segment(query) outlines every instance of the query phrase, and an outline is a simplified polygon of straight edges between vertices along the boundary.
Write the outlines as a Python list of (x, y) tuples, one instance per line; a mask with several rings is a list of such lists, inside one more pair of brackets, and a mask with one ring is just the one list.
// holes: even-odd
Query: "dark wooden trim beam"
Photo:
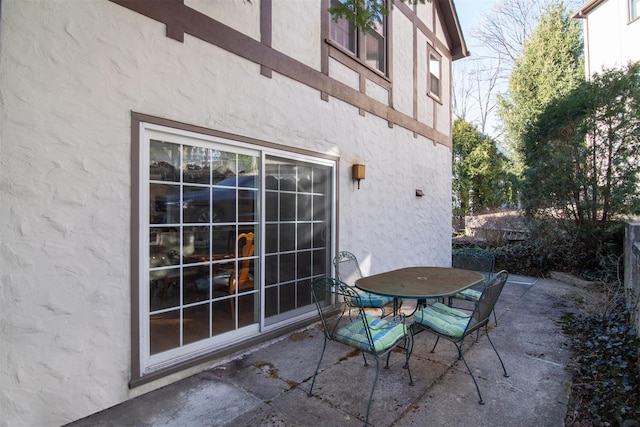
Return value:
[[(329, 45), (326, 43), (321, 43), (321, 73), (328, 76), (329, 72)], [(322, 12), (321, 17), (321, 40), (325, 40), (329, 39), (330, 35), (330, 20), (328, 14)], [(321, 0), (321, 10), (327, 10), (330, 4), (330, 0)], [(329, 95), (325, 92), (321, 92), (321, 100), (329, 102)]]
[[(266, 46), (271, 47), (272, 41), (272, 0), (261, 0), (260, 7), (261, 7), (260, 16), (261, 42), (263, 44)], [(272, 76), (272, 70), (261, 64), (261, 74), (266, 77), (271, 78)]]
[(398, 125), (448, 147), (451, 147), (451, 137), (435, 130), (409, 116), (371, 98), (360, 92), (282, 53), (191, 8), (176, 0), (109, 0), (115, 3), (162, 23), (171, 29), (172, 38), (178, 40), (180, 33), (184, 37), (185, 33), (235, 54), (260, 65), (352, 105), (360, 109)]
[(435, 47), (445, 56), (451, 60), (455, 60), (470, 56), (459, 25), (455, 8), (452, 0), (434, 0), (434, 8), (443, 19), (443, 25), (446, 27), (445, 36), (449, 45), (448, 47), (438, 39), (433, 31), (428, 28), (417, 16), (414, 10), (404, 2), (396, 2), (395, 5), (409, 20), (413, 21), (418, 28), (427, 38), (433, 42)]
[(333, 58), (348, 68), (349, 68), (380, 86), (389, 90), (392, 86), (390, 79), (375, 71), (364, 63), (364, 62), (346, 52), (345, 49), (328, 39), (326, 39), (324, 45), (328, 46), (329, 57)]
[(130, 324), (131, 328), (130, 332), (131, 346), (131, 378), (138, 378), (142, 375), (141, 371), (140, 332), (140, 285), (139, 281), (141, 260), (139, 247), (140, 243), (139, 231), (141, 226), (140, 219), (140, 207), (139, 205), (141, 184), (139, 170), (140, 166), (140, 122), (136, 114), (131, 114), (131, 139), (132, 143), (131, 152), (131, 183), (130, 194), (132, 206), (130, 214), (130, 244), (131, 264), (130, 268), (131, 276), (131, 288), (130, 292), (131, 308)]
[[(419, 83), (418, 79), (421, 78), (418, 74), (418, 67), (417, 65), (419, 56), (418, 51), (418, 29), (416, 24), (416, 20), (412, 20), (413, 44), (412, 49), (414, 66), (413, 69), (413, 99), (414, 97), (413, 115), (416, 120), (418, 120), (419, 108), (418, 110), (419, 88)], [(417, 5), (414, 5), (414, 15), (416, 9)], [(413, 136), (417, 138), (417, 135), (415, 131)]]

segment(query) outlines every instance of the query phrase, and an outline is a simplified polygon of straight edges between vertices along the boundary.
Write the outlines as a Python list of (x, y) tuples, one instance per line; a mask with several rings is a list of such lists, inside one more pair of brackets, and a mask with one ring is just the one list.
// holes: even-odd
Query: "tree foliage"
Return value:
[(455, 202), (454, 207), (454, 214), (463, 215), (481, 212), (499, 207), (506, 203), (513, 201), (514, 178), (507, 172), (508, 166), (508, 160), (497, 148), (495, 140), (479, 131), (471, 124), (461, 119), (456, 119), (453, 128), (453, 164), (454, 178), (453, 189)]
[(504, 122), (506, 143), (515, 154), (523, 155), (522, 139), (527, 124), (535, 120), (549, 102), (579, 86), (584, 79), (583, 44), (580, 25), (576, 20), (571, 19), (566, 6), (561, 3), (552, 5), (546, 13), (542, 15), (538, 25), (531, 35), (525, 42), (521, 56), (516, 58), (509, 80), (509, 96), (499, 98), (499, 114)]
[(490, 53), (493, 58), (499, 58), (504, 65), (508, 69), (520, 54), (525, 43), (536, 26), (542, 11), (549, 7), (552, 2), (548, 0), (502, 0), (496, 2), (490, 12), (483, 12), (483, 25), (474, 31), (473, 35)]
[[(376, 23), (382, 23), (384, 16), (388, 16), (390, 8), (393, 6), (393, 0), (333, 0), (329, 11), (334, 20), (337, 21), (342, 18), (354, 22), (357, 27), (365, 31), (373, 30)], [(401, 0), (410, 4), (424, 4), (433, 0)]]
[(491, 131), (492, 136), (500, 139), (501, 125), (495, 122), (498, 93), (505, 90), (514, 60), (521, 55), (524, 43), (537, 25), (539, 17), (548, 7), (552, 0), (497, 0), (489, 11), (482, 11), (480, 24), (471, 31), (467, 41), (472, 53), (471, 57), (454, 63), (454, 111), (457, 116), (473, 123), (484, 133)]
[(555, 216), (570, 221), (577, 227), (592, 226), (603, 228), (612, 220), (622, 215), (640, 215), (640, 196), (638, 192), (640, 180), (640, 85), (640, 63), (633, 63), (621, 69), (605, 70), (562, 96), (552, 100), (528, 127), (524, 135), (525, 184), (523, 190), (523, 205), (531, 215)]

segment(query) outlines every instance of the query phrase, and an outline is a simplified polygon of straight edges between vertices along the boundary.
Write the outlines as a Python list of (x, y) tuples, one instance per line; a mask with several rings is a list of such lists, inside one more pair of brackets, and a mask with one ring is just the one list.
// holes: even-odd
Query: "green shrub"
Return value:
[(496, 246), (486, 242), (455, 242), (453, 248), (475, 246), (490, 250), (494, 253), (496, 260), (496, 270), (505, 269), (511, 273), (537, 277), (547, 277), (551, 271), (565, 272), (587, 280), (611, 283), (618, 282), (622, 276), (621, 263), (623, 252), (624, 227), (623, 223), (611, 223), (607, 228), (585, 227), (578, 229), (568, 230), (555, 223), (533, 225), (530, 239)]

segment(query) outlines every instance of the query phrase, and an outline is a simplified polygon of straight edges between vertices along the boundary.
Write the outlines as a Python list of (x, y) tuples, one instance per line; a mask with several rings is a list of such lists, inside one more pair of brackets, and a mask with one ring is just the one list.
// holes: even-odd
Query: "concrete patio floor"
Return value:
[[(390, 370), (381, 369), (370, 416), (370, 423), (375, 426), (562, 426), (567, 408), (571, 372), (565, 368), (571, 356), (568, 341), (561, 331), (560, 318), (564, 313), (575, 310), (573, 297), (579, 289), (558, 280), (511, 276), (496, 306), (498, 326), (491, 324), (490, 333), (510, 376), (505, 378), (498, 360), (486, 338), (481, 334), (479, 342), (465, 342), (465, 356), (478, 381), (485, 404), (479, 405), (475, 387), (453, 344), (441, 340), (434, 353), (430, 352), (436, 338), (427, 333), (417, 334), (410, 363), (415, 385), (410, 387), (402, 353), (391, 353)], [(375, 373), (375, 364), (364, 368), (362, 356), (345, 346), (329, 342), (312, 398), (307, 395), (323, 343), (323, 334), (317, 324), (291, 334), (224, 364), (70, 424), (75, 427), (88, 426), (358, 426), (363, 424), (369, 392)], [(407, 300), (402, 308), (410, 312), (416, 303)]]

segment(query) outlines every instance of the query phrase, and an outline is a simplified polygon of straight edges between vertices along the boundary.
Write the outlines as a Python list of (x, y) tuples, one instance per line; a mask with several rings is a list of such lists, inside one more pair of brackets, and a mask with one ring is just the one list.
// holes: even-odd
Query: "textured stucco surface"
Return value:
[[(130, 281), (131, 143), (130, 112), (134, 111), (271, 142), (340, 156), (339, 183), (339, 246), (359, 254), (368, 273), (417, 264), (446, 265), (450, 258), (451, 150), (371, 115), (360, 116), (358, 109), (332, 98), (326, 103), (315, 90), (274, 73), (271, 79), (260, 75), (260, 66), (187, 35), (183, 44), (165, 36), (165, 26), (104, 0), (82, 1), (59, 0), (41, 1), (3, 0), (0, 35), (0, 272), (2, 279), (0, 345), (0, 425), (59, 425), (122, 402), (137, 392), (130, 390)], [(367, 165), (367, 176), (358, 191), (349, 176), (352, 163)], [(255, 38), (255, 11), (250, 10), (248, 32)], [(282, 48), (301, 58), (304, 47), (292, 45)], [(425, 196), (417, 199), (415, 189), (423, 189)], [(283, 45), (285, 38), (277, 35), (273, 41)]]
[[(399, 64), (412, 63), (414, 54), (413, 49), (413, 27), (403, 19), (403, 15), (398, 9), (394, 9), (393, 16), (394, 20), (393, 37), (394, 37), (393, 64)], [(393, 67), (394, 89), (394, 108), (410, 116), (413, 114), (414, 84), (413, 67)], [(397, 44), (398, 48), (395, 48)]]
[(260, 2), (237, 1), (231, 0), (214, 1), (206, 0), (184, 0), (184, 4), (195, 10), (203, 14), (213, 18), (222, 23), (241, 32), (245, 35), (251, 37), (256, 40), (260, 40), (261, 36), (260, 27)]

